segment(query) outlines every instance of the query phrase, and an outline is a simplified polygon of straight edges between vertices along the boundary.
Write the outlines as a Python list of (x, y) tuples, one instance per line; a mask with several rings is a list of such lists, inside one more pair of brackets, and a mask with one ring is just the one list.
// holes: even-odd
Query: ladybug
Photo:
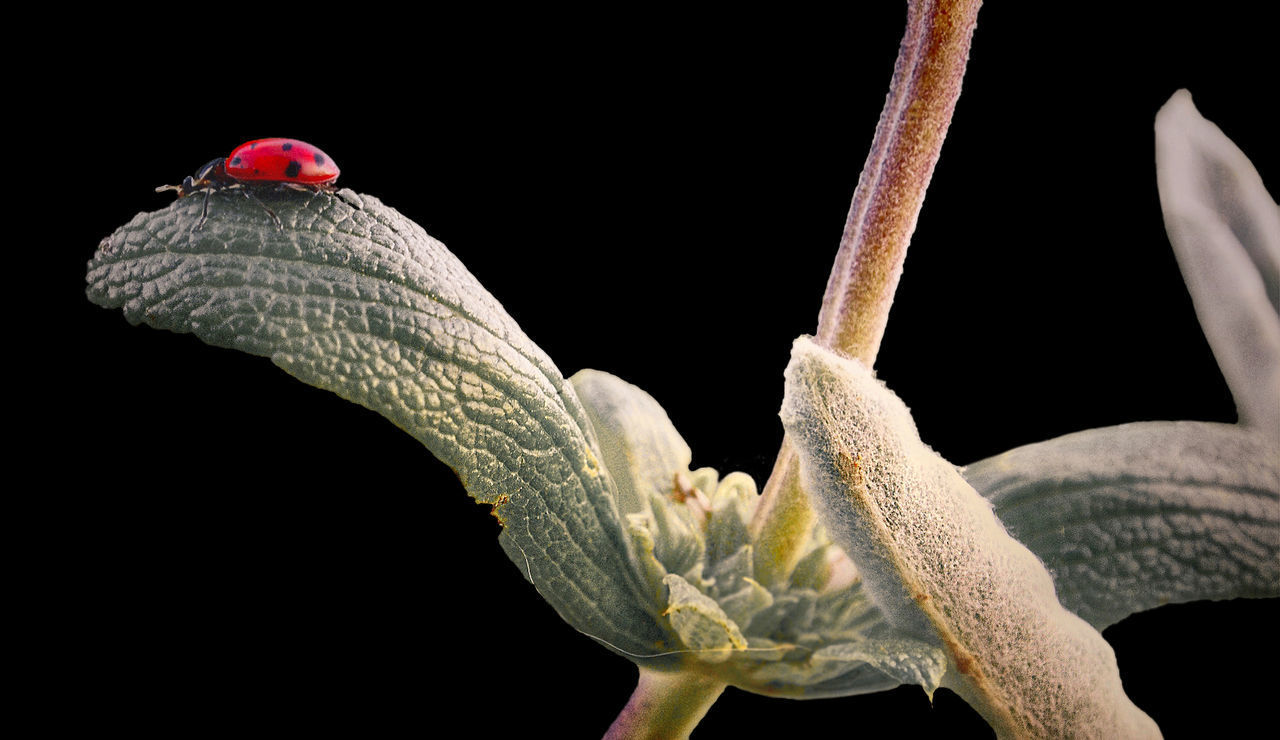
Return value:
[(335, 162), (317, 147), (299, 140), (284, 138), (268, 138), (249, 141), (237, 147), (225, 158), (212, 159), (178, 185), (167, 185), (156, 188), (157, 192), (175, 190), (180, 198), (199, 192), (206, 193), (201, 218), (193, 230), (199, 230), (206, 221), (210, 194), (217, 190), (236, 189), (247, 197), (258, 202), (274, 220), (278, 228), (284, 229), (275, 213), (253, 194), (253, 190), (264, 187), (287, 188), (318, 193), (323, 190), (332, 190), (340, 172)]

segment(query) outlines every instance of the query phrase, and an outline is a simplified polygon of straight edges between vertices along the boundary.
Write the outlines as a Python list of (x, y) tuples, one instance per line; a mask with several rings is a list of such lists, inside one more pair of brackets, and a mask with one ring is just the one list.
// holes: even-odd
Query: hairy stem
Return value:
[(697, 673), (685, 671), (661, 672), (640, 667), (638, 684), (629, 701), (604, 736), (604, 740), (677, 740), (688, 737), (723, 691), (725, 684)]
[[(901, 44), (890, 89), (854, 196), (820, 311), (816, 340), (819, 344), (874, 365), (909, 243), (958, 98), (981, 0), (912, 0), (909, 4), (907, 29)], [(752, 523), (752, 533), (756, 541), (756, 571), (772, 583), (785, 578), (793, 568), (815, 516), (796, 480), (796, 457), (785, 439)]]
[(891, 86), (851, 207), (821, 308), (816, 341), (873, 366), (882, 337), (906, 252), (960, 92), (980, 0), (921, 0), (910, 4), (907, 30), (900, 47)]

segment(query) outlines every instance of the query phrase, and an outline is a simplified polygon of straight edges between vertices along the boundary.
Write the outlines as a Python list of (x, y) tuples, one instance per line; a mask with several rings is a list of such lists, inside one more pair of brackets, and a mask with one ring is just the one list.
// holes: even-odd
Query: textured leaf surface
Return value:
[(963, 480), (956, 469), (921, 443), (908, 409), (863, 366), (803, 339), (796, 341), (787, 371), (782, 420), (798, 451), (803, 480), (833, 540), (844, 547), (863, 575), (865, 587), (897, 632), (944, 648), (951, 668), (944, 684), (962, 694), (1002, 736), (1158, 737), (1155, 724), (1126, 697), (1112, 650), (1097, 631), (1057, 603), (1051, 578), (1033, 554), (1007, 534), (985, 500)]
[(576, 628), (626, 653), (650, 653), (663, 637), (651, 600), (639, 598), (638, 580), (607, 479), (597, 460), (590, 423), (567, 382), (496, 301), (440, 242), (375, 198), (344, 190), (335, 195), (290, 194), (269, 202), (285, 226), (277, 230), (262, 207), (232, 193), (215, 194), (210, 205), (213, 215), (201, 231), (191, 231), (200, 216), (201, 197), (184, 198), (157, 212), (140, 214), (103, 241), (88, 268), (88, 296), (102, 306), (122, 309), (128, 321), (196, 335), (208, 343), (267, 357), (295, 377), (379, 412), (419, 440), (454, 469), (473, 498), (492, 505), (503, 524), (503, 547), (545, 598)]
[(1156, 127), (1158, 185), (1166, 228), (1206, 336), (1235, 398), (1241, 423), (1280, 439), (1280, 210), (1245, 154), (1213, 124), (1201, 117), (1185, 89), (1174, 95), (1157, 116)]
[(966, 467), (964, 478), (992, 502), (997, 514), (1012, 534), (1041, 558), (1053, 576), (1061, 604), (1100, 629), (1136, 612), (1166, 604), (1205, 599), (1280, 596), (1280, 446), (1271, 438), (1238, 426), (1195, 422), (1153, 422), (1090, 430), (1022, 447)]

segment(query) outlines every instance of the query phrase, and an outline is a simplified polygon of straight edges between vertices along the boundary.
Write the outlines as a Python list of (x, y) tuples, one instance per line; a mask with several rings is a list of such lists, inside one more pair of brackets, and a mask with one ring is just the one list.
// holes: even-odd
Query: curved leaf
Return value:
[(1090, 430), (1018, 448), (971, 465), (963, 471), (965, 479), (991, 501), (998, 517), (1016, 538), (1036, 554), (1053, 575), (1060, 602), (1100, 630), (1135, 612), (1166, 604), (1197, 600), (1280, 596), (1280, 447), (1270, 438), (1237, 426), (1196, 422), (1152, 422)]
[(293, 376), (381, 413), (451, 466), (475, 500), (491, 504), (503, 525), (503, 548), (568, 623), (624, 653), (650, 653), (663, 637), (650, 600), (641, 598), (635, 566), (613, 501), (611, 484), (600, 468), (590, 425), (573, 392), (548, 357), (528, 339), (501, 306), (439, 241), (375, 198), (344, 190), (335, 195), (285, 194), (269, 202), (285, 228), (277, 228), (262, 207), (230, 192), (213, 194), (210, 220), (196, 232), (203, 199), (183, 197), (161, 211), (140, 214), (101, 243), (88, 269), (88, 296), (98, 305), (122, 309), (128, 321), (196, 335), (208, 343), (267, 357)]
[(1241, 423), (1280, 438), (1280, 210), (1246, 156), (1213, 124), (1199, 115), (1188, 92), (1182, 89), (1160, 110), (1156, 122), (1157, 176), (1166, 229), (1191, 294), (1202, 327), (1236, 402)]
[(897, 631), (945, 648), (951, 669), (944, 684), (956, 689), (1004, 736), (1050, 736), (1147, 737), (1160, 735), (1154, 723), (1126, 697), (1112, 650), (1098, 632), (1056, 602), (1052, 580), (1034, 555), (1007, 534), (985, 500), (961, 478), (956, 469), (921, 443), (908, 409), (862, 365), (803, 339), (796, 341), (787, 371), (782, 420), (797, 449), (805, 485), (834, 542), (844, 547), (863, 575), (865, 587)]

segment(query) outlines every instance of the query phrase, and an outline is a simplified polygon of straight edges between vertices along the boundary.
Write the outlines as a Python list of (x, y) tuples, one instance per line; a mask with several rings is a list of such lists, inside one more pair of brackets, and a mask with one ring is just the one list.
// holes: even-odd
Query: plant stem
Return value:
[[(890, 89), (871, 148), (856, 189), (820, 311), (815, 341), (873, 366), (879, 348), (909, 243), (958, 98), (981, 0), (912, 0), (909, 4), (907, 29), (901, 44)], [(789, 442), (785, 439), (752, 522), (758, 578), (764, 575), (767, 585), (785, 578), (792, 570), (816, 518), (798, 481), (797, 462)]]
[(640, 667), (638, 684), (629, 701), (604, 736), (604, 740), (677, 740), (688, 737), (723, 691), (725, 684), (698, 673), (687, 671), (662, 672)]

